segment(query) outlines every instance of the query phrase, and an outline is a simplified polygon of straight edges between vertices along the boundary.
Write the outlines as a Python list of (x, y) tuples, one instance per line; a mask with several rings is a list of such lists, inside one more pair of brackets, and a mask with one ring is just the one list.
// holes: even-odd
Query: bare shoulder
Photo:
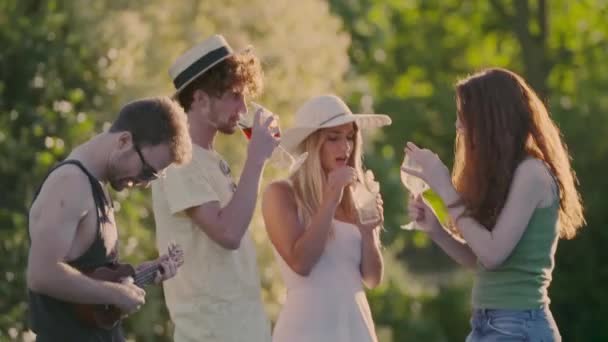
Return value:
[(73, 193), (80, 193), (83, 191), (87, 190), (91, 192), (88, 176), (79, 168), (76, 165), (64, 165), (52, 172), (45, 181), (41, 189), (41, 194), (46, 191), (53, 190), (57, 191), (56, 195), (60, 196), (69, 195)]
[(516, 170), (514, 175), (514, 179), (519, 179), (523, 180), (527, 183), (537, 183), (540, 185), (546, 184), (550, 184), (553, 180), (553, 179), (547, 165), (542, 160), (535, 158), (527, 158), (519, 164)]
[(264, 195), (264, 199), (268, 198), (269, 200), (276, 201), (286, 201), (293, 202), (293, 198), (294, 194), (292, 186), (287, 180), (280, 180), (271, 183), (266, 187)]
[(288, 214), (291, 212), (295, 213), (297, 210), (295, 196), (292, 185), (287, 180), (279, 180), (281, 181), (276, 181), (268, 185), (265, 190), (262, 200), (262, 211), (268, 213), (281, 213)]
[(262, 202), (262, 213), (264, 218), (266, 229), (269, 234), (271, 240), (275, 246), (280, 245), (284, 243), (279, 236), (285, 237), (290, 236), (293, 238), (302, 232), (304, 228), (301, 223), (298, 217), (298, 208), (293, 187), (289, 181), (281, 180), (272, 183), (267, 186), (265, 190)]
[(549, 168), (545, 162), (536, 158), (527, 158), (519, 164), (515, 172), (513, 181), (514, 185), (519, 185), (519, 187), (525, 188), (527, 193), (537, 195), (541, 206), (552, 202), (555, 196), (555, 181)]
[(48, 177), (43, 183), (38, 196), (32, 206), (32, 214), (38, 211), (43, 211), (57, 204), (68, 210), (78, 210), (85, 211), (90, 202), (86, 201), (82, 201), (82, 198), (90, 197), (92, 192), (87, 175), (75, 165), (64, 165), (50, 173)]

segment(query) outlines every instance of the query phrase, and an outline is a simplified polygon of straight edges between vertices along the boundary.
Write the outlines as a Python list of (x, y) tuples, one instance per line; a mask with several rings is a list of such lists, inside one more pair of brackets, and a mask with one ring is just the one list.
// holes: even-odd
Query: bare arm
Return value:
[(291, 267), (293, 271), (303, 276), (308, 276), (323, 253), (337, 207), (341, 200), (344, 187), (352, 182), (357, 178), (354, 169), (349, 167), (343, 167), (331, 172), (328, 176), (328, 182), (319, 208), (306, 227), (298, 219), (296, 202), (290, 185), (286, 182), (278, 182), (270, 184), (263, 195), (262, 211), (269, 238), (285, 262)]
[(477, 257), (466, 243), (460, 239), (455, 237), (441, 227), (435, 231), (429, 234), (429, 237), (447, 254), (455, 261), (461, 265), (470, 268), (477, 268)]
[(308, 225), (304, 227), (297, 217), (297, 208), (289, 184), (282, 182), (277, 182), (269, 185), (264, 194), (262, 205), (262, 211), (269, 238), (281, 256), (293, 271), (303, 276), (308, 276), (323, 253), (329, 234), (335, 212), (339, 202), (339, 194), (334, 191), (328, 191), (318, 211), (313, 217)]
[(360, 270), (363, 282), (367, 288), (371, 289), (376, 287), (381, 283), (383, 276), (383, 271), (384, 267), (383, 260), (380, 248), (381, 244), (379, 234), (381, 227), (378, 225), (370, 231), (361, 230), (362, 234), (362, 256)]
[(27, 270), (27, 286), (32, 290), (61, 300), (86, 304), (114, 304), (125, 308), (123, 303), (126, 290), (131, 292), (134, 301), (137, 297), (137, 303), (131, 303), (137, 305), (143, 304), (145, 292), (133, 286), (128, 286), (91, 279), (66, 263), (67, 256), (72, 247), (77, 231), (79, 222), (88, 214), (88, 208), (89, 202), (82, 199), (87, 197), (92, 198), (89, 182), (85, 175), (78, 170), (66, 166), (56, 171), (50, 176), (33, 206), (30, 215), (30, 228), (31, 244), (29, 254)]
[[(460, 231), (470, 247), (481, 263), (486, 269), (494, 269), (500, 266), (512, 252), (524, 233), (535, 209), (553, 197), (552, 192), (553, 180), (542, 162), (534, 159), (528, 159), (521, 163), (515, 172), (509, 194), (502, 210), (492, 231), (488, 230), (473, 218), (465, 216), (460, 216), (464, 210), (463, 206), (449, 210), (452, 219), (457, 219), (456, 226)], [(443, 191), (442, 198), (452, 200), (458, 196), (453, 188)]]
[(274, 137), (270, 126), (275, 120), (273, 116), (269, 117), (261, 124), (261, 111), (258, 110), (255, 114), (251, 140), (248, 146), (248, 156), (236, 191), (229, 203), (223, 209), (217, 201), (186, 209), (187, 213), (195, 223), (213, 240), (224, 248), (233, 250), (239, 248), (241, 240), (248, 228), (256, 205), (260, 179), (265, 162), (279, 144), (279, 140)]
[(241, 240), (248, 228), (256, 205), (260, 179), (264, 164), (248, 158), (235, 193), (230, 201), (224, 208), (220, 207), (220, 203), (216, 201), (210, 202), (187, 209), (187, 213), (198, 227), (202, 230), (214, 241), (226, 249), (235, 249), (239, 248)]
[(458, 263), (466, 267), (475, 268), (477, 264), (477, 258), (463, 239), (455, 237), (443, 228), (434, 214), (427, 204), (423, 201), (421, 195), (415, 198), (411, 197), (408, 204), (408, 209), (409, 217), (415, 220), (416, 224), (422, 231), (426, 232), (431, 239), (447, 254)]
[(375, 221), (364, 224), (359, 221), (357, 225), (361, 235), (361, 256), (360, 271), (364, 285), (371, 289), (376, 287), (382, 282), (384, 266), (381, 251), (380, 233), (384, 218), (383, 200), (381, 196), (378, 192), (376, 199), (376, 209), (379, 216)]
[[(494, 269), (500, 266), (511, 253), (521, 238), (535, 209), (546, 205), (554, 200), (554, 183), (553, 178), (542, 161), (535, 159), (526, 159), (518, 166), (514, 174), (506, 201), (492, 230), (487, 229), (474, 219), (463, 215), (465, 211), (464, 206), (457, 206), (448, 210), (451, 218), (482, 266), (487, 269)], [(436, 154), (427, 149), (422, 149), (408, 141), (405, 152), (422, 167), (422, 171), (407, 169), (401, 169), (424, 180), (431, 188), (435, 189), (445, 203), (451, 204), (460, 202), (460, 196), (454, 188), (448, 170)]]

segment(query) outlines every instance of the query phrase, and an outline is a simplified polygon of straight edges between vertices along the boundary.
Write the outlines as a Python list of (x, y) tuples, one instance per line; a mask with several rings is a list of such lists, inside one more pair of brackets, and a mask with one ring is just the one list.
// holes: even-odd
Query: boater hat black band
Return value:
[(220, 60), (231, 54), (231, 51), (226, 47), (221, 47), (211, 51), (203, 56), (175, 77), (173, 83), (176, 89), (180, 89), (184, 85)]

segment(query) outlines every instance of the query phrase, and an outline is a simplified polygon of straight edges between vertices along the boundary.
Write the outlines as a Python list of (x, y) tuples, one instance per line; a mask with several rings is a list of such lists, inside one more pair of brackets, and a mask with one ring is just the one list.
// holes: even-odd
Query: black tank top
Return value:
[[(110, 330), (89, 327), (81, 323), (76, 316), (72, 304), (46, 295), (34, 292), (28, 289), (29, 315), (31, 328), (37, 335), (37, 341), (96, 342), (123, 342), (124, 338), (119, 324)], [(54, 166), (48, 173), (42, 183), (43, 184), (51, 173), (58, 168), (67, 164), (77, 165), (87, 176), (92, 189), (93, 198), (97, 209), (97, 235), (90, 247), (78, 258), (67, 263), (80, 271), (88, 271), (98, 267), (110, 265), (118, 261), (118, 242), (111, 248), (107, 248), (105, 242), (107, 229), (116, 229), (106, 224), (110, 221), (107, 214), (112, 207), (112, 203), (108, 200), (99, 181), (77, 160), (66, 160)], [(42, 184), (36, 192), (34, 199), (39, 195)], [(89, 200), (83, 197), (83, 201)]]

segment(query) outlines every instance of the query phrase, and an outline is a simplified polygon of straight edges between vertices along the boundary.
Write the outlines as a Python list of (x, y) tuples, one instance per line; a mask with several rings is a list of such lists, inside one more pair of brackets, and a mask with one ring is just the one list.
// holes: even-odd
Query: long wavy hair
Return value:
[(532, 157), (543, 161), (551, 171), (559, 189), (559, 205), (560, 238), (572, 238), (585, 223), (581, 197), (577, 189), (578, 184), (575, 173), (571, 166), (569, 153), (558, 128), (551, 118), (546, 108), (532, 88), (518, 75), (508, 70), (497, 68), (492, 68), (480, 72), (458, 82), (456, 89), (456, 97), (458, 116), (464, 127), (464, 132), (458, 132), (456, 140), (456, 157), (453, 173), (453, 179), (457, 189), (461, 193), (471, 215), (491, 231), (506, 201), (516, 168), (526, 157)]
[[(298, 153), (308, 152), (308, 157), (302, 166), (291, 175), (290, 179), (293, 186), (296, 204), (298, 209), (298, 216), (302, 224), (307, 225), (315, 214), (319, 209), (323, 199), (324, 191), (327, 181), (327, 177), (321, 163), (321, 150), (323, 143), (327, 140), (324, 128), (313, 133), (299, 145), (296, 151)], [(346, 164), (356, 169), (355, 170), (359, 179), (363, 180), (362, 157), (362, 137), (357, 125), (353, 123), (355, 134), (353, 149)], [(356, 213), (351, 192), (345, 190), (340, 205), (341, 208), (349, 218), (356, 218)]]

